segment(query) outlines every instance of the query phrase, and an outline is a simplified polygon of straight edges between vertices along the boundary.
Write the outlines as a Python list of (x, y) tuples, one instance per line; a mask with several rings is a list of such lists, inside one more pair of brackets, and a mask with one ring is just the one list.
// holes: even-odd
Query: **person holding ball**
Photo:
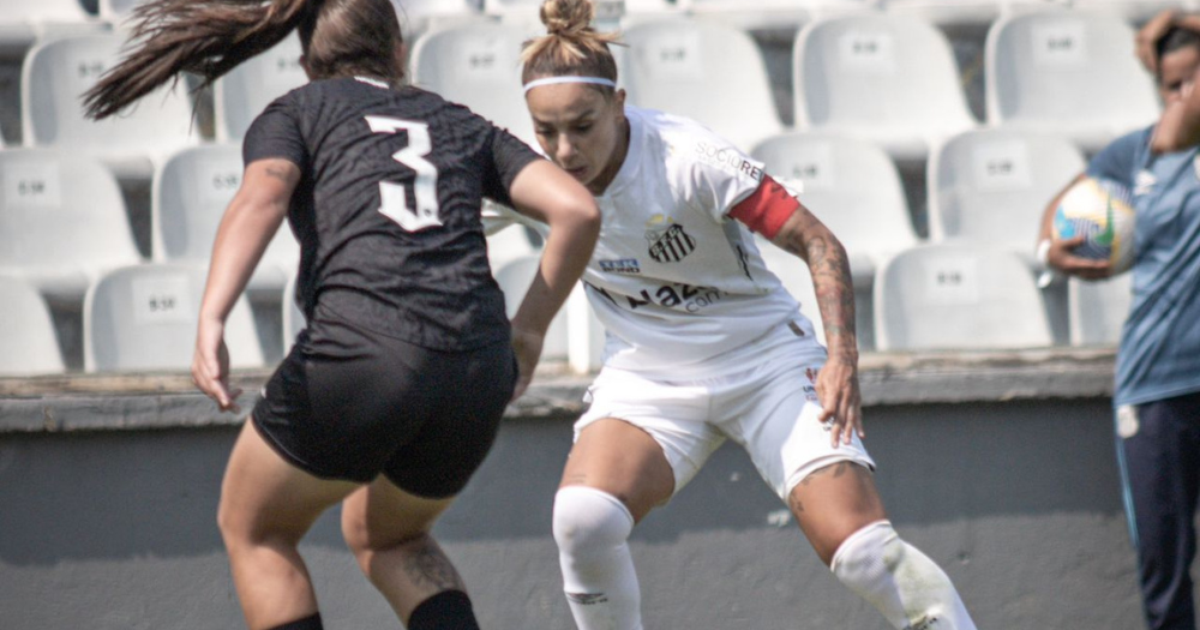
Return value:
[[(1086, 177), (1112, 181), (1130, 190), (1135, 214), (1132, 306), (1122, 333), (1117, 359), (1114, 406), (1118, 456), (1131, 539), (1137, 551), (1144, 612), (1150, 630), (1196, 630), (1192, 580), (1189, 571), (1196, 552), (1195, 514), (1200, 493), (1200, 176), (1200, 100), (1193, 87), (1200, 70), (1200, 20), (1164, 12), (1139, 32), (1138, 47), (1141, 58), (1155, 76), (1165, 107), (1159, 123), (1121, 137), (1100, 152), (1072, 185)], [(1115, 273), (1107, 261), (1084, 258), (1077, 249), (1083, 238), (1054, 240), (1051, 235), (1055, 210), (1069, 186), (1046, 207), (1041, 226), (1038, 256), (1051, 271), (1090, 280), (1102, 279)]]

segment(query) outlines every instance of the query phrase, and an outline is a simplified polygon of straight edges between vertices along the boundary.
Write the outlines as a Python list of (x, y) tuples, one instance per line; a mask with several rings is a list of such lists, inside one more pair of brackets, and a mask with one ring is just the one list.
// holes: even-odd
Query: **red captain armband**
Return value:
[(727, 215), (741, 222), (755, 232), (760, 234), (772, 241), (786, 222), (800, 206), (799, 202), (781, 185), (769, 176), (764, 175), (761, 185), (748, 197), (736, 205)]

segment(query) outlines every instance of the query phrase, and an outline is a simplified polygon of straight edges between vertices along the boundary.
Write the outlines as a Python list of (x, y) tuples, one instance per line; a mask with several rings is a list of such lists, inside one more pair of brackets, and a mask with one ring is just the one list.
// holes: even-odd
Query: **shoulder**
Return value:
[(745, 181), (760, 182), (764, 174), (762, 164), (745, 153), (722, 137), (701, 124), (688, 118), (654, 110), (635, 110), (635, 114), (640, 116), (648, 134), (658, 145), (669, 171), (692, 180), (699, 179), (711, 181)]

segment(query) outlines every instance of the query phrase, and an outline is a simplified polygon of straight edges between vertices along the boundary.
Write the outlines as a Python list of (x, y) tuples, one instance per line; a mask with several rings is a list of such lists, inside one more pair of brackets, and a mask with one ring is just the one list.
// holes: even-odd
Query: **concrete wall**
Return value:
[[(909, 357), (864, 358), (868, 447), (879, 465), (878, 484), (899, 532), (935, 559), (953, 578), (981, 628), (1129, 629), (1142, 627), (1131, 552), (1120, 502), (1107, 391), (1112, 357), (1019, 357), (913, 359)], [(242, 622), (214, 520), (222, 469), (236, 433), (237, 418), (213, 415), (210, 406), (173, 377), (121, 387), (93, 381), (0, 382), (0, 629), (238, 628)], [(642, 522), (631, 541), (641, 580), (647, 628), (885, 629), (881, 617), (834, 581), (741, 451), (727, 445), (674, 501)], [(485, 628), (571, 628), (550, 533), (551, 504), (584, 379), (545, 379), (504, 425), (495, 449), (456, 506), (440, 522), (436, 531), (468, 583)], [(303, 544), (329, 628), (399, 627), (385, 603), (361, 577), (341, 539), (335, 510), (322, 518)]]

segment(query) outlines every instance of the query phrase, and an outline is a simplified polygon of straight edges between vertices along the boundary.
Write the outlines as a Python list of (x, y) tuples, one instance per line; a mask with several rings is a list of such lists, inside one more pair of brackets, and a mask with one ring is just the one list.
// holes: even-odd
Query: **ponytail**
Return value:
[(295, 28), (310, 8), (308, 0), (152, 0), (136, 7), (133, 16), (135, 23), (130, 41), (133, 48), (84, 95), (84, 107), (87, 116), (97, 120), (110, 116), (184, 72), (197, 74), (203, 79), (198, 89), (205, 87), (243, 62), (275, 46)]

